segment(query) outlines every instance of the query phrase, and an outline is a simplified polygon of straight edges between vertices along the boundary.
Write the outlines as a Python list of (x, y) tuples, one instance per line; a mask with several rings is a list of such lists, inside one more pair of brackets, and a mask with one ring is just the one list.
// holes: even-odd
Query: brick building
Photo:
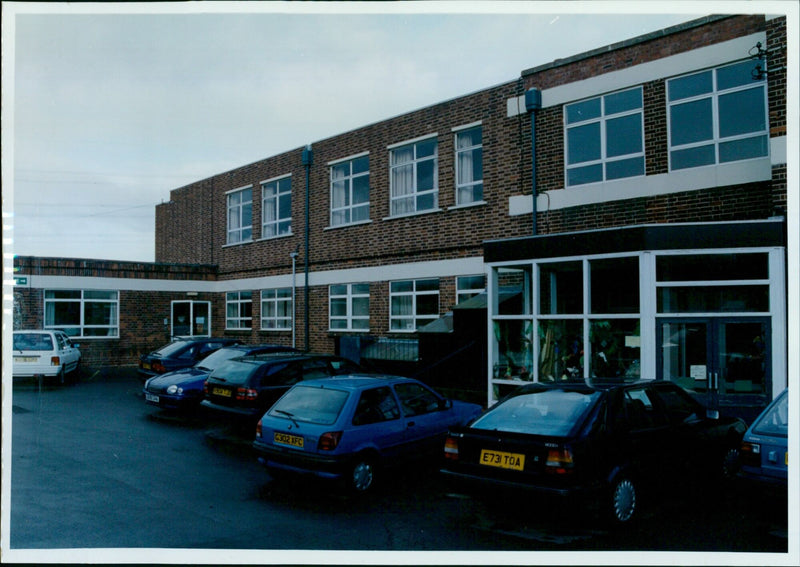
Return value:
[[(88, 326), (74, 328), (94, 360), (134, 361), (134, 355), (170, 335), (208, 333), (402, 363), (421, 376), (443, 373), (477, 387), (489, 402), (520, 381), (625, 376), (676, 380), (717, 404), (756, 409), (786, 386), (786, 18), (747, 15), (710, 16), (525, 71), (508, 82), (350, 131), (172, 190), (169, 201), (156, 207), (155, 264), (16, 258), (15, 275), (26, 280), (15, 288), (27, 325), (56, 326), (57, 295), (80, 292), (83, 309), (98, 291), (117, 292), (114, 307), (99, 307), (98, 317), (116, 321), (115, 330), (100, 340)], [(435, 361), (425, 357), (425, 342), (458, 331), (459, 320), (475, 331), (461, 342), (451, 340)], [(469, 311), (487, 311), (478, 324)], [(477, 335), (480, 348), (466, 348)]]

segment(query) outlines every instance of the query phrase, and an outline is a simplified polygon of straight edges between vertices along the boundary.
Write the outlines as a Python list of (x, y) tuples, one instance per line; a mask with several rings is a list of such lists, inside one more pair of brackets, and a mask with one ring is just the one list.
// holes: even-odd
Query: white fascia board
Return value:
[[(590, 184), (543, 192), (538, 195), (537, 210), (543, 212), (573, 207), (661, 195), (770, 180), (772, 176), (772, 161), (769, 157), (753, 160), (681, 170), (663, 174), (617, 180), (610, 182)], [(532, 214), (532, 200), (529, 194), (509, 197), (509, 216)]]
[[(293, 278), (291, 273), (264, 277), (208, 282), (179, 280), (89, 277), (73, 276), (48, 276), (24, 274), (15, 275), (29, 277), (29, 283), (24, 286), (15, 286), (16, 290), (23, 287), (35, 289), (81, 289), (131, 291), (217, 293), (291, 287)], [(485, 274), (482, 256), (455, 259), (407, 263), (381, 266), (315, 272), (311, 272), (309, 279), (311, 286), (319, 286), (346, 283), (363, 283), (398, 280)], [(304, 272), (298, 271), (295, 277), (297, 286), (302, 287), (305, 281)]]
[[(766, 44), (766, 33), (760, 32), (641, 64), (595, 76), (590, 78), (542, 90), (542, 108), (551, 107), (646, 83), (651, 81), (670, 78), (702, 69), (714, 67), (747, 58), (750, 50), (759, 42)], [(507, 99), (507, 117), (512, 117), (526, 112), (524, 96)]]

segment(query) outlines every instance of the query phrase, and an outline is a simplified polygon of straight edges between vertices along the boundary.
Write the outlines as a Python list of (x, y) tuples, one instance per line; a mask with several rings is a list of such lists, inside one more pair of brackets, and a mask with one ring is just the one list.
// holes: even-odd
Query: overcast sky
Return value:
[[(3, 231), (13, 225), (13, 240), (4, 239), (4, 249), (22, 255), (154, 261), (154, 206), (169, 199), (171, 189), (377, 121), (518, 78), (522, 70), (664, 28), (730, 7), (736, 3), (697, 3), (511, 2), (334, 4), (259, 3), (114, 5), (80, 4), (44, 5), (3, 3)], [(736, 11), (758, 11), (759, 2), (748, 2)], [(684, 13), (670, 13), (677, 4)]]

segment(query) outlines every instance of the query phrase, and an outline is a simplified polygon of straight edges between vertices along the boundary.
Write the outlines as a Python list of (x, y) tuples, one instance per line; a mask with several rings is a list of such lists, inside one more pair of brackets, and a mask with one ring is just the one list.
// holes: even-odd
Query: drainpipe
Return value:
[(309, 352), (310, 338), (309, 315), (309, 239), (310, 229), (309, 225), (310, 209), (310, 170), (313, 163), (313, 151), (310, 143), (303, 149), (302, 156), (302, 163), (305, 168), (305, 243), (304, 266), (305, 285), (304, 286), (304, 325), (305, 337), (304, 350)]
[(541, 91), (536, 88), (530, 88), (525, 93), (525, 103), (526, 111), (530, 114), (531, 126), (531, 152), (532, 174), (532, 232), (535, 237), (537, 234), (537, 196), (538, 198), (536, 179), (536, 138), (535, 121), (536, 111), (541, 109)]

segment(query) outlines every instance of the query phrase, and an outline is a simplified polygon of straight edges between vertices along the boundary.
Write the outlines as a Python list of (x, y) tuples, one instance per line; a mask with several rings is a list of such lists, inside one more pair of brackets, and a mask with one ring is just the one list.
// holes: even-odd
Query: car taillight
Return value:
[(333, 432), (327, 432), (321, 435), (318, 442), (318, 450), (323, 451), (330, 451), (335, 449), (338, 445), (341, 439), (343, 432), (341, 431), (337, 431)]
[(154, 362), (151, 367), (154, 372), (159, 373), (164, 373), (166, 372), (166, 368), (159, 362)]
[(445, 459), (452, 460), (459, 460), (459, 451), (458, 442), (456, 438), (448, 436), (445, 442), (444, 451), (444, 455)]
[(260, 418), (256, 426), (256, 437), (261, 437), (262, 435), (262, 421)]
[(236, 391), (236, 400), (243, 401), (251, 401), (257, 399), (258, 395), (258, 391), (254, 389), (249, 388), (239, 387)]
[(740, 452), (741, 464), (748, 466), (755, 466), (757, 467), (761, 465), (760, 445), (755, 443), (745, 442), (743, 441), (741, 445)]
[(203, 388), (204, 394), (209, 394), (210, 390), (210, 387), (208, 381), (204, 381)]
[(60, 359), (58, 356), (54, 356), (52, 357), (51, 358), (51, 365), (54, 366), (60, 366)]
[(560, 475), (572, 473), (574, 465), (571, 451), (565, 447), (560, 448), (552, 448), (548, 449), (548, 453), (545, 465), (546, 465), (545, 471), (551, 474), (558, 474)]

